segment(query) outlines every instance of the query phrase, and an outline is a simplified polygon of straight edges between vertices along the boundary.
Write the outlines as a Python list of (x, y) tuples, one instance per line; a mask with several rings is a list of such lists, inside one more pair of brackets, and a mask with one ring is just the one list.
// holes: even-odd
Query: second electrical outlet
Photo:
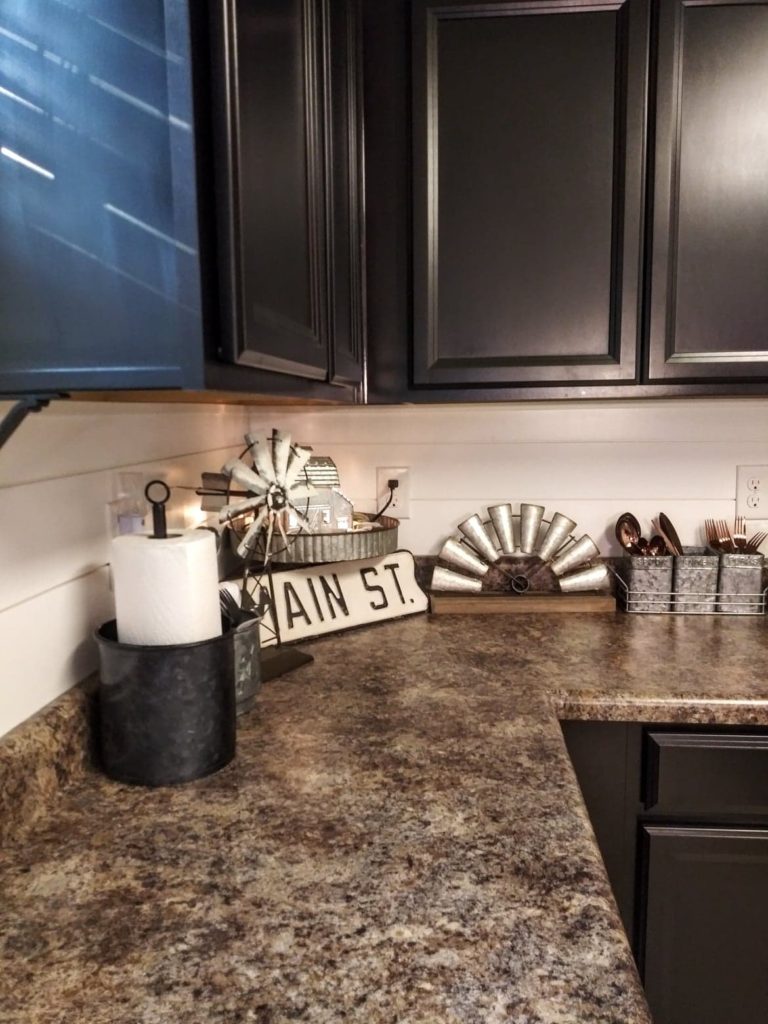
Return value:
[[(391, 496), (391, 502), (382, 514), (400, 519), (410, 518), (410, 472), (408, 467), (377, 467), (377, 490), (376, 507), (377, 511), (383, 508)], [(397, 486), (390, 492), (390, 482), (397, 481)]]

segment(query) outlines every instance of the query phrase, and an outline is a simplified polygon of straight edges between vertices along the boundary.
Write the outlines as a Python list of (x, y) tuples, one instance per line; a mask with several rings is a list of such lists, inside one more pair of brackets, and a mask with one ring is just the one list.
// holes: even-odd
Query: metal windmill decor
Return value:
[(311, 656), (296, 649), (282, 649), (279, 623), (274, 613), (275, 593), (271, 564), (276, 545), (284, 552), (301, 532), (312, 532), (306, 514), (309, 500), (315, 490), (306, 472), (306, 466), (312, 454), (311, 448), (292, 445), (290, 435), (274, 428), (271, 436), (259, 439), (246, 435), (246, 448), (239, 457), (231, 460), (222, 469), (222, 478), (228, 483), (226, 502), (219, 512), (219, 522), (230, 528), (238, 539), (237, 552), (244, 564), (241, 597), (243, 605), (260, 606), (260, 616), (269, 636), (268, 641), (278, 646), (262, 652), (261, 674), (264, 681), (313, 660)]
[(242, 456), (231, 460), (223, 467), (222, 473), (245, 490), (237, 494), (241, 500), (226, 504), (219, 512), (220, 522), (237, 528), (247, 522), (236, 551), (246, 562), (258, 556), (264, 567), (268, 566), (272, 553), (273, 539), (277, 530), (286, 548), (290, 543), (288, 530), (312, 532), (304, 511), (298, 507), (298, 503), (305, 502), (314, 494), (315, 489), (303, 471), (312, 454), (311, 448), (292, 446), (290, 436), (274, 429), (271, 438), (258, 440), (249, 437), (247, 451), (252, 461), (252, 466), (247, 465)]
[[(478, 513), (473, 515), (458, 525), (459, 535), (447, 539), (441, 548), (431, 582), (431, 593), (505, 595), (512, 599), (524, 594), (553, 595), (606, 590), (609, 586), (609, 571), (600, 559), (598, 547), (588, 535), (575, 537), (576, 522), (559, 512), (546, 519), (544, 506), (522, 502), (519, 513), (514, 513), (510, 502), (488, 507), (488, 519), (484, 521)], [(515, 600), (510, 600), (508, 604), (488, 610), (514, 610)], [(439, 603), (433, 600), (433, 612)]]

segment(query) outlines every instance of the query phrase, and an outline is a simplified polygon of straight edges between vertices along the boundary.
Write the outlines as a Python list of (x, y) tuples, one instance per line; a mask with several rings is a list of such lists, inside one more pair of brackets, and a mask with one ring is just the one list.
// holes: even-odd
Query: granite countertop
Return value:
[(237, 761), (213, 777), (180, 787), (152, 790), (118, 785), (89, 770), (70, 785), (49, 814), (0, 851), (0, 1023), (5, 1024), (281, 1024), (285, 1022), (393, 1024), (648, 1024), (648, 1012), (558, 725), (558, 717), (768, 724), (767, 626), (762, 618), (633, 617), (612, 615), (414, 618), (308, 643), (316, 662), (263, 687), (256, 710), (241, 721)]

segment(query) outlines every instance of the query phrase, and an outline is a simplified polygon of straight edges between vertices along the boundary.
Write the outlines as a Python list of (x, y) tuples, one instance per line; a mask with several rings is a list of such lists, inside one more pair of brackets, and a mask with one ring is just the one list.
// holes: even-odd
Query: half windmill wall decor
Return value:
[[(609, 571), (600, 558), (598, 547), (588, 535), (576, 536), (577, 522), (557, 511), (547, 520), (544, 506), (522, 502), (519, 513), (514, 513), (510, 502), (488, 507), (488, 519), (484, 521), (479, 514), (474, 514), (458, 525), (459, 535), (448, 538), (440, 550), (431, 583), (433, 611), (461, 610), (516, 611), (536, 609), (546, 594), (551, 598), (577, 594), (592, 600), (563, 602), (547, 601), (547, 607), (574, 610), (607, 610), (615, 607), (613, 599), (603, 592), (609, 588)], [(459, 602), (449, 600), (457, 595), (505, 598), (501, 601)]]

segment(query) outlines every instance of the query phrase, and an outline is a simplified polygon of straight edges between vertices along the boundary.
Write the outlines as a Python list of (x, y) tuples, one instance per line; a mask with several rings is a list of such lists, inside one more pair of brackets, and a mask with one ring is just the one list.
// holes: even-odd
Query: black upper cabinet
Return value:
[(635, 380), (636, 372), (641, 253), (648, 10), (644, 0), (602, 2), (561, 0), (508, 3), (416, 0), (413, 10), (414, 383), (418, 385)]
[(768, 140), (766, 102), (768, 91), (768, 3), (661, 0), (654, 43), (657, 69), (650, 322), (650, 380), (768, 378)]
[(202, 325), (190, 33), (185, 1), (113, 4), (97, 12), (93, 5), (3, 3), (0, 22), (0, 392), (116, 388), (202, 386)]
[(224, 290), (225, 354), (236, 363), (319, 380), (357, 382), (361, 379), (363, 322), (361, 297), (362, 247), (358, 91), (358, 20), (356, 3), (319, 0), (223, 0), (215, 25), (225, 59), (215, 75), (221, 91), (216, 111), (221, 125), (219, 172), (223, 170), (222, 207), (222, 254), (228, 285)]
[(566, 0), (393, 0), (385, 5), (370, 0), (365, 9), (366, 115), (370, 396), (375, 400), (436, 400), (552, 396), (763, 393), (768, 376), (768, 116), (768, 4), (669, 0), (595, 3)]
[(90, 4), (5, 4), (0, 22), (0, 393), (129, 389), (209, 389), (352, 401), (353, 385), (361, 380), (363, 320), (358, 0), (221, 0), (207, 5), (181, 0), (136, 0), (93, 12)]

